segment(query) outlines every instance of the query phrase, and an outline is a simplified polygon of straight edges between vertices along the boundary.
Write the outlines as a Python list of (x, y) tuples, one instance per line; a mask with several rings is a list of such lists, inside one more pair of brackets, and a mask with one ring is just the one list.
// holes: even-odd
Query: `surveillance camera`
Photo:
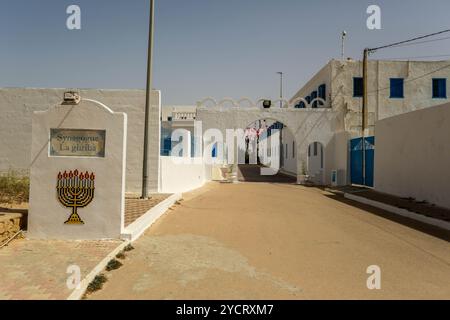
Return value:
[(346, 36), (347, 34), (346, 30), (345, 32), (344, 30), (342, 33), (343, 36)]

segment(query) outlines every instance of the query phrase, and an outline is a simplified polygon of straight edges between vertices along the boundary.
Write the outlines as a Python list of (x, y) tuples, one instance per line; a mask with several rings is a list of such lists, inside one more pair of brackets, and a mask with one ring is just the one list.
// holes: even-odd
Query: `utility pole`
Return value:
[(283, 72), (277, 72), (280, 76), (280, 108), (282, 108), (283, 91)]
[(152, 84), (152, 69), (153, 47), (154, 21), (154, 0), (150, 0), (150, 6), (149, 29), (148, 50), (147, 73), (146, 96), (144, 127), (144, 135), (143, 158), (142, 187), (141, 199), (148, 199), (148, 142), (149, 116), (151, 104)]
[(364, 49), (363, 66), (363, 93), (362, 114), (361, 133), (362, 145), (361, 149), (362, 155), (362, 167), (363, 185), (365, 185), (366, 172), (365, 171), (365, 148), (365, 132), (367, 125), (367, 121), (368, 99), (368, 57), (370, 49)]

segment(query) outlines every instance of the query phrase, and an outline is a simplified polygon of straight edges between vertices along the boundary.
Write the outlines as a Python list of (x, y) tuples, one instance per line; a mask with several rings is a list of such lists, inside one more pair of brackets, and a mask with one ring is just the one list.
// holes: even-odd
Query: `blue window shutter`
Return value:
[[(317, 98), (317, 91), (313, 91), (311, 94), (311, 101), (312, 101)], [(318, 104), (317, 101), (314, 101), (312, 107), (313, 108), (317, 108)]]
[(309, 105), (311, 101), (311, 97), (309, 96), (308, 96), (304, 99), (306, 100)]
[[(319, 86), (318, 90), (318, 94), (319, 98), (324, 99), (322, 100), (326, 101), (326, 84), (323, 84)], [(322, 101), (321, 103), (320, 101), (320, 105), (323, 105)]]
[(438, 98), (445, 99), (447, 98), (446, 87), (446, 80), (448, 79), (442, 78), (436, 78), (432, 80), (433, 82), (433, 98)]
[(364, 88), (363, 83), (363, 78), (361, 77), (354, 77), (353, 80), (353, 97), (363, 97)]
[(404, 98), (404, 79), (402, 78), (391, 78), (390, 81), (390, 98)]

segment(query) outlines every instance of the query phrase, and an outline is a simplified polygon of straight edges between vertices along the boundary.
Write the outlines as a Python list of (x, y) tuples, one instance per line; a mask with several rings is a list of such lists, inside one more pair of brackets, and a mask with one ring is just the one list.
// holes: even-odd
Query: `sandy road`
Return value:
[[(201, 189), (185, 195), (183, 201), (161, 219), (134, 244), (136, 249), (128, 254), (123, 267), (108, 274), (109, 280), (102, 290), (92, 295), (90, 299), (395, 299), (450, 299), (450, 243), (446, 241), (371, 213), (348, 202), (338, 201), (322, 190), (287, 184), (267, 183), (251, 183), (225, 184), (211, 183)], [(368, 290), (366, 284), (369, 275), (365, 272), (370, 265), (378, 265), (381, 269), (381, 290)]]

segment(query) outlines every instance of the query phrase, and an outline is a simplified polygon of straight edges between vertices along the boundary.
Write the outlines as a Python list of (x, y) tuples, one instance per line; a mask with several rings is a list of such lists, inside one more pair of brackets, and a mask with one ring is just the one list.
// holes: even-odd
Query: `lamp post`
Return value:
[(278, 72), (276, 73), (280, 75), (280, 108), (282, 108), (283, 91), (283, 72)]
[(341, 60), (344, 61), (345, 59), (345, 37), (347, 36), (347, 32), (345, 30), (342, 32), (341, 39)]
[(148, 138), (149, 120), (149, 112), (151, 104), (152, 76), (152, 69), (153, 47), (154, 20), (154, 0), (150, 0), (150, 6), (149, 29), (148, 50), (147, 73), (146, 96), (144, 127), (144, 135), (143, 158), (142, 187), (141, 199), (148, 199), (148, 144), (149, 136)]

